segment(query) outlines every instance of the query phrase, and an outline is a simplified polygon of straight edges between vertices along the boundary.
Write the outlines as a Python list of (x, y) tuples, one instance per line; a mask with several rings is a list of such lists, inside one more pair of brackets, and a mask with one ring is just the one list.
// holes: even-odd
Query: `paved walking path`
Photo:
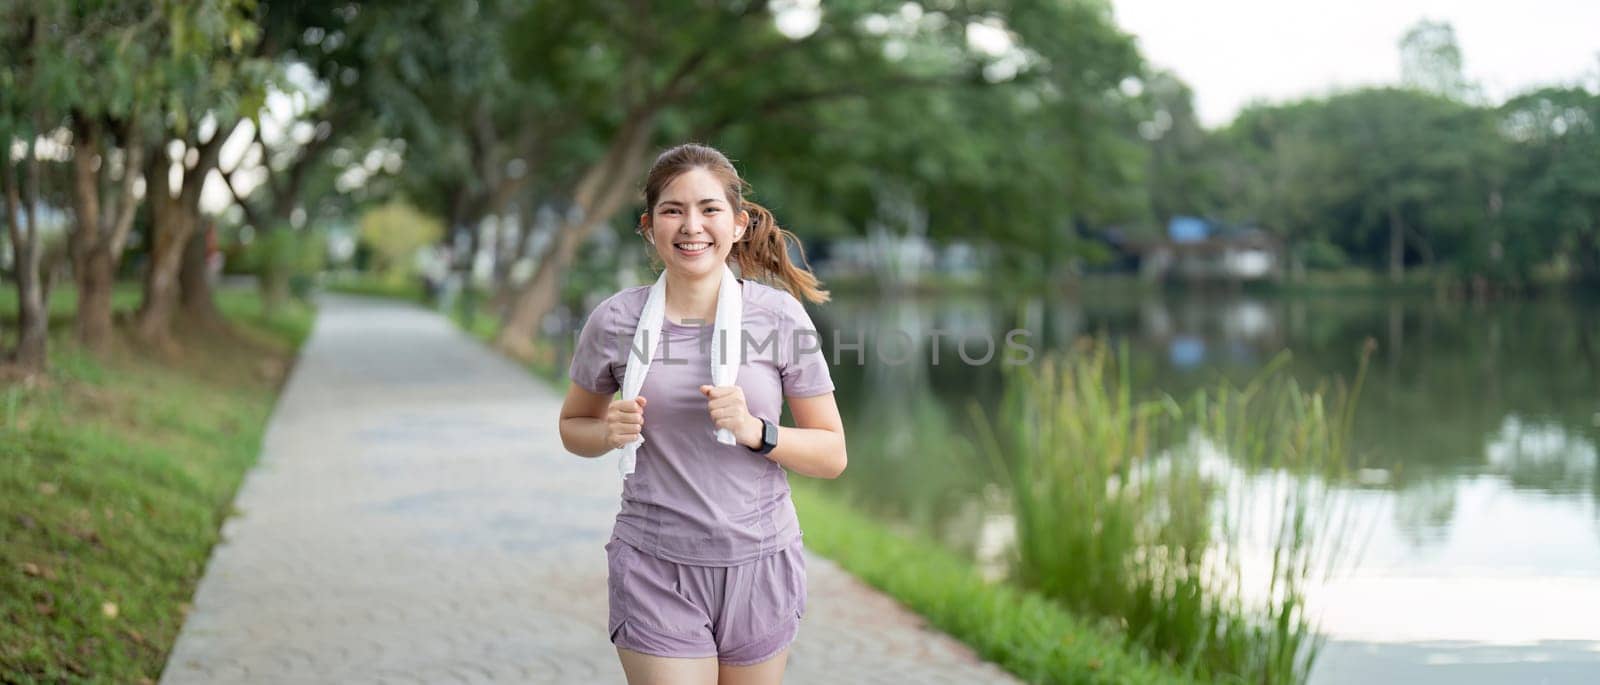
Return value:
[[(269, 426), (259, 463), (246, 478), (235, 504), (241, 513), (227, 521), (162, 678), (162, 683), (476, 683), (499, 682), (620, 683), (624, 680), (606, 632), (605, 544), (619, 503), (620, 482), (613, 456), (589, 461), (564, 452), (555, 429), (561, 396), (460, 331), (444, 317), (409, 305), (329, 294)], [(922, 621), (814, 554), (808, 557), (809, 608), (791, 657), (787, 683), (1011, 682), (959, 643), (921, 627)]]

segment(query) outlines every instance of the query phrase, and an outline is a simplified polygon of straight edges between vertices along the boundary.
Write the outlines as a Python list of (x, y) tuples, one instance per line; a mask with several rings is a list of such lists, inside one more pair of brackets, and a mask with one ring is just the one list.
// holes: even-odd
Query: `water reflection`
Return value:
[[(1353, 377), (1363, 339), (1378, 340), (1377, 364), (1358, 405), (1356, 442), (1366, 467), (1384, 470), (1388, 487), (1406, 488), (1414, 481), (1513, 471), (1519, 487), (1598, 492), (1593, 453), (1600, 436), (1600, 356), (1592, 349), (1600, 331), (1600, 315), (1594, 306), (1574, 303), (1458, 305), (1416, 301), (1371, 301), (1279, 299), (1077, 301), (956, 299), (876, 301), (863, 297), (843, 297), (817, 313), (819, 327), (847, 343), (863, 340), (864, 351), (838, 350), (835, 379), (851, 390), (841, 391), (843, 403), (858, 405), (874, 392), (893, 392), (898, 404), (927, 400), (939, 404), (946, 413), (965, 414), (965, 401), (991, 402), (998, 397), (998, 354), (986, 364), (968, 365), (958, 355), (958, 341), (968, 340), (970, 356), (980, 356), (984, 337), (1003, 347), (1006, 330), (1027, 330), (1027, 344), (1036, 349), (1061, 348), (1081, 336), (1102, 334), (1129, 346), (1139, 386), (1181, 395), (1225, 377), (1242, 382), (1281, 349), (1293, 350), (1292, 372), (1307, 384)], [(882, 425), (882, 430), (904, 432), (911, 424)]]
[(1488, 470), (1505, 475), (1514, 487), (1536, 489), (1562, 494), (1588, 492), (1596, 484), (1597, 452), (1595, 442), (1584, 436), (1574, 434), (1554, 422), (1529, 423), (1513, 415), (1505, 417), (1499, 430), (1486, 446)]
[(1395, 528), (1410, 550), (1416, 551), (1443, 544), (1449, 537), (1451, 523), (1455, 517), (1458, 481), (1439, 478), (1409, 482), (1395, 492), (1396, 505), (1393, 516)]
[[(1578, 302), (1459, 304), (1412, 299), (1131, 297), (1118, 299), (958, 298), (882, 301), (869, 296), (843, 296), (814, 314), (831, 352), (834, 329), (845, 339), (881, 340), (895, 328), (910, 335), (918, 364), (884, 365), (868, 349), (862, 366), (847, 352), (833, 371), (851, 437), (852, 466), (834, 487), (886, 518), (922, 528), (993, 569), (1008, 544), (1001, 472), (972, 447), (971, 408), (992, 408), (1000, 396), (998, 359), (973, 367), (957, 358), (957, 337), (991, 336), (1000, 342), (1013, 327), (1029, 331), (1028, 344), (1039, 350), (1064, 347), (1083, 335), (1103, 335), (1128, 348), (1135, 386), (1182, 396), (1224, 377), (1243, 382), (1282, 349), (1294, 352), (1289, 370), (1306, 385), (1353, 378), (1365, 338), (1379, 343), (1355, 416), (1354, 452), (1360, 461), (1345, 488), (1353, 506), (1375, 524), (1358, 569), (1316, 597), (1336, 640), (1600, 640), (1600, 621), (1592, 618), (1600, 593), (1600, 305)], [(1559, 597), (1595, 599), (1589, 606)]]

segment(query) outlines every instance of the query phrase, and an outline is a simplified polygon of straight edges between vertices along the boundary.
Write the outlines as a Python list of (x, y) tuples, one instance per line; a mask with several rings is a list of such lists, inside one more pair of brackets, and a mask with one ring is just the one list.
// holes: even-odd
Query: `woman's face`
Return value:
[(641, 219), (647, 223), (646, 232), (667, 269), (680, 275), (695, 278), (721, 272), (734, 243), (741, 238), (749, 219), (749, 212), (741, 211), (735, 216), (724, 189), (713, 174), (702, 168), (694, 168), (678, 176), (664, 187), (653, 210)]

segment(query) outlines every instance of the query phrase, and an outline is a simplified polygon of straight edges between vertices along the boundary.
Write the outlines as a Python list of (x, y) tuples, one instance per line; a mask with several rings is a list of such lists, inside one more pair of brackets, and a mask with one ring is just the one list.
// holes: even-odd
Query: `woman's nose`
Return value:
[(689, 220), (687, 223), (689, 228), (697, 231), (704, 230), (710, 222), (709, 217), (698, 211), (691, 211), (689, 214)]

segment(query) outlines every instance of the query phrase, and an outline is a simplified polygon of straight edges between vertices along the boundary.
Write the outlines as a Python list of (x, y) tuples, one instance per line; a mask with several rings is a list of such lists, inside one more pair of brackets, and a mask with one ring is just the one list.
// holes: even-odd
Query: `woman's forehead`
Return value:
[(702, 168), (694, 168), (676, 177), (663, 188), (660, 198), (660, 202), (672, 201), (687, 204), (699, 204), (708, 200), (713, 201), (726, 202), (726, 191), (712, 173)]

